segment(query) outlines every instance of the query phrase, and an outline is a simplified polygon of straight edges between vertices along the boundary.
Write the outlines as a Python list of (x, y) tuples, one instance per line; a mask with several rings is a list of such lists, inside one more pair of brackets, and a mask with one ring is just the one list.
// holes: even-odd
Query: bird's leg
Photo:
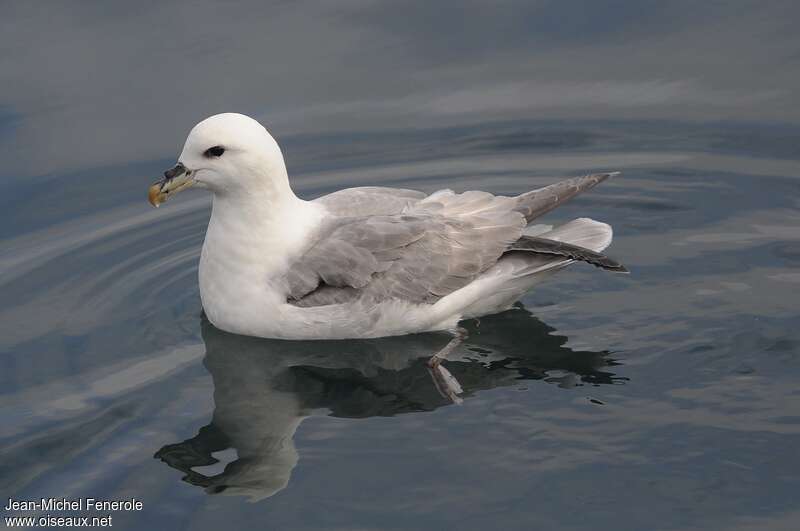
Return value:
[(460, 404), (463, 400), (457, 395), (463, 392), (459, 383), (446, 368), (441, 365), (448, 355), (468, 337), (467, 330), (459, 326), (455, 331), (454, 337), (449, 341), (447, 345), (431, 357), (427, 363), (431, 376), (438, 391), (443, 397)]
[(439, 351), (428, 360), (428, 366), (431, 368), (435, 368), (458, 346), (468, 337), (468, 333), (466, 329), (462, 327), (456, 327), (453, 338)]

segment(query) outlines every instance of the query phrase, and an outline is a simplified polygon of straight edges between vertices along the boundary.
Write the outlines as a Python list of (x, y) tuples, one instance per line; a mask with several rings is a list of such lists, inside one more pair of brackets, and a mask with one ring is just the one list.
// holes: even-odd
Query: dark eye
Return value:
[(209, 148), (204, 152), (204, 156), (208, 158), (219, 157), (225, 152), (225, 148), (221, 146), (215, 146), (210, 148)]

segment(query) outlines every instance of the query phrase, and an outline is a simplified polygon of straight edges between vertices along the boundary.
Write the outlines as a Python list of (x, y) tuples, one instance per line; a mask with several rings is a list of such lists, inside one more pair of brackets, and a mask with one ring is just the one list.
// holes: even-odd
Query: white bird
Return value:
[(458, 194), (446, 189), (429, 195), (413, 190), (378, 187), (347, 188), (307, 202), (293, 193), (279, 145), (259, 122), (242, 114), (226, 113), (206, 118), (191, 130), (176, 166), (164, 173), (164, 178), (150, 187), (149, 198), (154, 207), (190, 185), (209, 190), (213, 195), (213, 207), (200, 258), (199, 281), (202, 304), (208, 319), (218, 328), (233, 333), (270, 338), (295, 339), (369, 338), (441, 330), (459, 333), (458, 321), (506, 310), (539, 281), (574, 261), (583, 261), (611, 271), (627, 272), (621, 264), (601, 254), (613, 239), (611, 226), (582, 217), (555, 228), (529, 225), (534, 219), (615, 174), (603, 173), (570, 179), (514, 197), (497, 196), (477, 190)]

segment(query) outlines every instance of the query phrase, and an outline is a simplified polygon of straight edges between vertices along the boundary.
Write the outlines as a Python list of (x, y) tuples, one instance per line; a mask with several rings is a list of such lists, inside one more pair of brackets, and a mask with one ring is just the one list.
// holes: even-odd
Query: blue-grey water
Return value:
[[(111, 513), (117, 529), (347, 529), (792, 530), (800, 528), (800, 137), (798, 8), (790, 3), (619, 2), (387, 3), (185, 3), (134, 4), (21, 2), (6, 5), (0, 25), (0, 498), (139, 499), (143, 510)], [(449, 339), (443, 333), (360, 341), (287, 342), (230, 335), (204, 321), (197, 285), (197, 261), (209, 213), (209, 197), (190, 190), (154, 211), (146, 202), (146, 188), (175, 158), (190, 127), (209, 114), (233, 110), (259, 117), (281, 143), (296, 192), (307, 199), (347, 186), (373, 185), (518, 193), (588, 171), (619, 170), (624, 173), (542, 219), (553, 224), (585, 215), (614, 225), (615, 239), (608, 252), (631, 269), (629, 277), (577, 264), (527, 295), (514, 311), (465, 323), (471, 335), (445, 365), (463, 388), (461, 405), (440, 395), (424, 361)]]

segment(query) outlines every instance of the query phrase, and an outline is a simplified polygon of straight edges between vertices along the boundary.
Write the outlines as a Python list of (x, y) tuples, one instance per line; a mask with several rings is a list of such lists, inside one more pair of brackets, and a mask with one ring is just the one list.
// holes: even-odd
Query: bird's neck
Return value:
[(204, 252), (214, 253), (216, 258), (222, 260), (229, 256), (232, 263), (254, 262), (264, 268), (271, 265), (276, 266), (293, 257), (293, 253), (301, 249), (309, 233), (315, 230), (324, 213), (320, 205), (299, 199), (286, 184), (285, 189), (267, 188), (239, 195), (235, 194), (214, 195), (212, 213), (204, 245)]
[(301, 200), (287, 186), (284, 191), (271, 186), (268, 188), (238, 192), (228, 192), (224, 194), (215, 194), (212, 204), (212, 212), (210, 224), (220, 225), (228, 234), (248, 239), (248, 245), (254, 245), (261, 241), (267, 241), (273, 236), (277, 238), (285, 229), (293, 223), (295, 214), (307, 209), (308, 202)]

